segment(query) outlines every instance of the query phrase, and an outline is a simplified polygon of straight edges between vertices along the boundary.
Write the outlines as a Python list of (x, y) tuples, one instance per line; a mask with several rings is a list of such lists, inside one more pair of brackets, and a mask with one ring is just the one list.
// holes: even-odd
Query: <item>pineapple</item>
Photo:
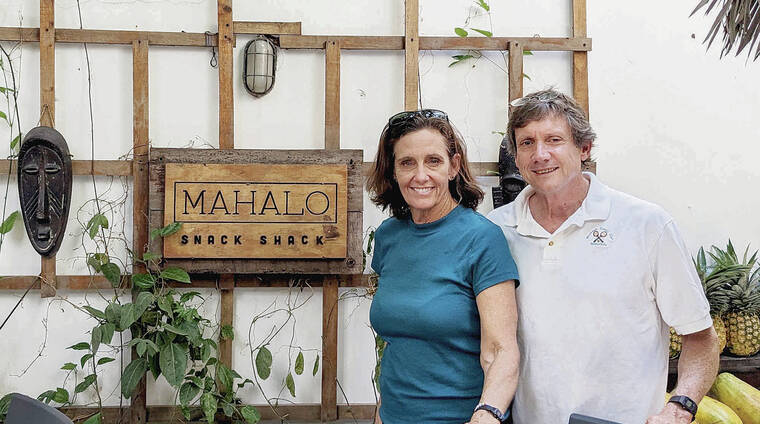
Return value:
[(713, 321), (713, 325), (719, 340), (719, 349), (721, 353), (725, 349), (727, 341), (727, 331), (722, 317), (728, 306), (729, 300), (727, 292), (733, 277), (732, 267), (715, 267), (708, 274), (708, 269), (706, 261), (704, 249), (700, 248), (697, 255), (697, 258), (693, 260), (697, 273), (701, 281), (705, 294), (710, 306), (710, 314)]
[(760, 274), (758, 270), (752, 271), (756, 261), (757, 251), (751, 257), (747, 256), (749, 248), (744, 253), (743, 258), (740, 262), (729, 239), (728, 245), (725, 251), (713, 246), (713, 252), (709, 253), (715, 261), (716, 265), (711, 275), (719, 272), (719, 290), (721, 297), (725, 295), (726, 304), (725, 323), (727, 331), (727, 347), (732, 354), (740, 356), (750, 356), (760, 351), (760, 299)]
[(670, 327), (670, 333), (669, 354), (669, 358), (672, 359), (676, 358), (680, 355), (682, 348), (682, 337), (675, 332), (674, 328)]

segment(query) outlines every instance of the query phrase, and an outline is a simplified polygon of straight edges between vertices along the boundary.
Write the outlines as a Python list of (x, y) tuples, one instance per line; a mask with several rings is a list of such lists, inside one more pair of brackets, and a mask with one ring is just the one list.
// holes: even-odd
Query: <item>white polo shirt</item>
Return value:
[(520, 275), (520, 285), (516, 292), (518, 309), (518, 341), (521, 353), (520, 376), (513, 406), (514, 424), (567, 424), (570, 413), (579, 413), (629, 424), (640, 424), (663, 408), (668, 368), (669, 325), (681, 334), (690, 334), (710, 327), (712, 323), (707, 302), (689, 254), (672, 219), (662, 208), (605, 186), (593, 174), (583, 173), (591, 182), (587, 196), (578, 210), (551, 235), (534, 220), (527, 200), (535, 191), (528, 185), (513, 203), (490, 212), (488, 218), (503, 228)]

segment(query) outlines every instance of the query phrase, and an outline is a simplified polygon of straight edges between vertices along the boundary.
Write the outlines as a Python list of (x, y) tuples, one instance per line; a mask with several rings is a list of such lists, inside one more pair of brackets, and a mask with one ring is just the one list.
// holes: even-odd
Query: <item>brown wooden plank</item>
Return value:
[(0, 27), (0, 40), (3, 41), (32, 42), (40, 42), (40, 32), (39, 28), (17, 27)]
[(326, 277), (323, 284), (322, 311), (322, 356), (321, 379), (321, 421), (331, 421), (338, 419), (337, 400), (337, 356), (338, 330), (337, 326), (338, 316), (338, 280), (333, 277)]
[(404, 110), (418, 110), (419, 79), (419, 51), (420, 47), (419, 32), (419, 0), (405, 0), (405, 57)]
[[(133, 237), (132, 250), (137, 258), (141, 257), (146, 248), (148, 240), (148, 184), (149, 116), (149, 73), (148, 54), (149, 46), (147, 40), (137, 40), (132, 43), (133, 57), (133, 68), (132, 72), (133, 86), (133, 194)], [(145, 375), (139, 382), (131, 399), (130, 410), (130, 423), (145, 423), (147, 419), (147, 388)], [(133, 272), (140, 273), (147, 271), (142, 263), (135, 261), (133, 265)], [(139, 357), (134, 347), (131, 351), (132, 361)], [(138, 293), (133, 290), (133, 299), (136, 299)]]
[(280, 47), (286, 49), (324, 49), (327, 41), (331, 39), (336, 41), (342, 50), (402, 50), (404, 47), (404, 37), (398, 36), (325, 36), (303, 35), (282, 35), (280, 38)]
[(335, 40), (331, 39), (326, 41), (325, 64), (325, 148), (329, 150), (340, 150), (340, 44)]
[[(54, 0), (40, 0), (39, 4), (40, 10), (40, 125), (55, 127), (55, 33)], [(40, 296), (44, 298), (54, 296), (56, 291), (56, 262), (55, 255), (41, 256), (41, 271), (42, 283)]]
[[(209, 47), (217, 45), (217, 36), (202, 33), (169, 32), (114, 30), (72, 29), (57, 28), (55, 32), (55, 42), (61, 43), (123, 44), (129, 45), (138, 40), (147, 40), (150, 45), (165, 46)], [(7, 41), (40, 42), (40, 32), (39, 28), (15, 27), (0, 27), (0, 40)]]
[[(573, 54), (573, 96), (584, 109), (588, 118), (589, 115), (588, 71), (588, 61), (587, 52), (574, 51)], [(587, 33), (586, 20), (587, 20), (586, 5), (586, 0), (573, 0), (573, 33), (574, 37), (586, 37)]]
[(301, 35), (301, 22), (260, 22), (238, 21), (233, 21), (233, 32), (236, 34), (258, 34), (279, 35), (284, 34)]
[[(74, 176), (87, 175), (114, 176), (131, 176), (133, 172), (132, 160), (72, 160), (72, 170)], [(0, 173), (8, 174), (8, 172), (15, 173), (17, 164), (15, 160), (0, 159)], [(11, 169), (7, 169), (10, 165)]]
[[(234, 296), (235, 276), (232, 274), (222, 274), (219, 276), (220, 300), (220, 326), (233, 326), (234, 316)], [(233, 370), (232, 355), (232, 340), (225, 339), (220, 336), (219, 341), (219, 360)]]
[(591, 40), (584, 37), (580, 38), (552, 38), (530, 37), (420, 37), (420, 50), (475, 50), (494, 51), (507, 50), (509, 42), (517, 42), (521, 44), (525, 50), (538, 51), (587, 51), (591, 49)]
[(233, 81), (233, 52), (234, 40), (232, 14), (232, 0), (217, 0), (219, 43), (218, 52), (219, 98), (219, 149), (234, 149), (234, 104)]
[(508, 62), (509, 66), (508, 71), (508, 79), (509, 101), (512, 101), (523, 96), (523, 48), (519, 41), (513, 41), (509, 43), (509, 55)]
[(370, 420), (374, 418), (376, 406), (375, 404), (354, 404), (350, 405), (338, 405), (338, 419), (345, 420)]

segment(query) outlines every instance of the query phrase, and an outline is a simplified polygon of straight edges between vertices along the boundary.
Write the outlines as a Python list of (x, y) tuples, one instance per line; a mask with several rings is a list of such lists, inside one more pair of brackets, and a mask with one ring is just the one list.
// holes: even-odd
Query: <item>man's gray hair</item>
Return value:
[(508, 139), (507, 147), (510, 154), (516, 155), (516, 148), (515, 129), (526, 127), (530, 122), (538, 121), (551, 116), (565, 117), (570, 127), (574, 143), (580, 148), (586, 145), (593, 146), (596, 136), (582, 107), (572, 98), (552, 88), (551, 88), (529, 94), (510, 103), (512, 107), (505, 137)]

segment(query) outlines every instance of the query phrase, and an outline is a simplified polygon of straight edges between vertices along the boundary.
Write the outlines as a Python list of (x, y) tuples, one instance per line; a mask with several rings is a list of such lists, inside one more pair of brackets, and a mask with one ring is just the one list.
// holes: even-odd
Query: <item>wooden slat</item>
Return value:
[(420, 47), (419, 34), (419, 0), (405, 0), (405, 57), (404, 110), (418, 110), (419, 77), (419, 51)]
[[(133, 59), (133, 68), (132, 72), (133, 88), (133, 174), (134, 178), (133, 189), (133, 242), (132, 247), (135, 257), (141, 257), (146, 248), (148, 240), (148, 176), (149, 105), (148, 40), (137, 40), (132, 43)], [(146, 377), (143, 376), (137, 386), (131, 399), (130, 414), (130, 422), (134, 424), (141, 424), (147, 421), (147, 392)], [(139, 262), (133, 262), (133, 272), (141, 273), (146, 271), (145, 266)], [(132, 361), (139, 357), (134, 347), (131, 351)], [(133, 300), (136, 300), (137, 292), (133, 291)]]
[(337, 340), (338, 302), (338, 280), (333, 277), (326, 277), (323, 284), (322, 311), (322, 350), (321, 405), (321, 422), (336, 420), (338, 415), (337, 404)]
[(258, 34), (277, 35), (286, 34), (301, 35), (301, 22), (261, 22), (233, 21), (233, 30), (235, 34)]
[[(55, 33), (54, 0), (39, 0), (40, 14), (40, 124), (51, 127), (55, 127)], [(55, 254), (48, 256), (41, 256), (41, 271), (42, 283), (40, 296), (44, 298), (54, 296), (56, 291), (56, 261)]]
[[(217, 35), (208, 36), (204, 33), (164, 32), (117, 30), (69, 29), (58, 28), (55, 32), (55, 42), (60, 43), (81, 43), (104, 44), (118, 44), (129, 45), (138, 40), (147, 40), (149, 44), (160, 46), (173, 46), (206, 47), (217, 45)], [(28, 28), (0, 27), (0, 40), (11, 41), (36, 42), (40, 41), (40, 31), (36, 28)]]
[(508, 70), (509, 94), (508, 92), (510, 102), (523, 96), (523, 47), (519, 42), (514, 41), (509, 43), (509, 56), (508, 61), (509, 65)]
[(507, 50), (509, 42), (517, 42), (521, 44), (525, 50), (538, 51), (587, 51), (591, 49), (591, 40), (586, 38), (550, 38), (527, 37), (420, 37), (420, 50), (482, 50), (486, 51), (493, 50)]
[(234, 108), (233, 85), (233, 48), (234, 40), (232, 14), (232, 0), (217, 0), (219, 43), (218, 71), (219, 79), (219, 149), (234, 149)]
[(282, 35), (280, 38), (280, 47), (286, 49), (321, 49), (325, 48), (325, 43), (331, 39), (336, 41), (343, 50), (403, 50), (404, 46), (404, 37), (398, 36), (324, 36), (302, 35)]
[[(573, 96), (585, 110), (588, 117), (589, 115), (588, 71), (588, 58), (587, 52), (575, 51), (573, 54)], [(586, 9), (586, 0), (573, 0), (573, 37), (586, 37), (587, 33), (586, 22), (587, 18)]]
[[(226, 325), (233, 326), (234, 316), (234, 296), (235, 276), (232, 274), (222, 274), (219, 276), (220, 300), (220, 325)], [(232, 355), (232, 340), (219, 338), (219, 360), (233, 370)]]
[(329, 150), (340, 150), (340, 46), (336, 40), (329, 40), (326, 42), (325, 61), (325, 148)]
[[(72, 160), (72, 170), (74, 176), (87, 175), (114, 176), (131, 176), (133, 171), (132, 160)], [(7, 174), (8, 172), (15, 173), (17, 164), (15, 160), (10, 160), (2, 159), (0, 162), (0, 173)], [(11, 168), (9, 171), (9, 165)]]

